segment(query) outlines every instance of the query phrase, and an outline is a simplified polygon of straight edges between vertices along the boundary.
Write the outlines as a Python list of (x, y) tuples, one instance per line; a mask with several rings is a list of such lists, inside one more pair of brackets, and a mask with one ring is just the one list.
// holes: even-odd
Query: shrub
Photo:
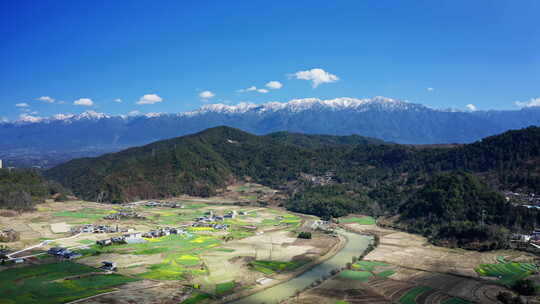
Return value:
[(522, 295), (528, 295), (526, 296), (534, 295), (536, 292), (536, 288), (535, 284), (532, 280), (528, 279), (523, 279), (515, 282), (515, 283), (512, 287), (515, 291)]
[(307, 239), (311, 239), (312, 237), (312, 236), (311, 232), (300, 232), (298, 236), (298, 238)]

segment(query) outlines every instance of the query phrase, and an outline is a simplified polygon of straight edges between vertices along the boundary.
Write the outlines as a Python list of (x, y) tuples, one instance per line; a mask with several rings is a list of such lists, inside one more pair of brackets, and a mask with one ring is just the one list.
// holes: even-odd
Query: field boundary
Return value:
[(238, 300), (252, 295), (265, 290), (272, 287), (289, 281), (329, 259), (339, 252), (346, 244), (348, 240), (340, 235), (338, 237), (339, 241), (326, 254), (307, 264), (302, 266), (296, 270), (291, 273), (285, 274), (282, 276), (287, 276), (282, 279), (277, 279), (267, 285), (263, 285), (252, 289), (240, 292), (232, 295), (226, 299), (222, 299), (216, 302), (216, 304), (223, 304)]

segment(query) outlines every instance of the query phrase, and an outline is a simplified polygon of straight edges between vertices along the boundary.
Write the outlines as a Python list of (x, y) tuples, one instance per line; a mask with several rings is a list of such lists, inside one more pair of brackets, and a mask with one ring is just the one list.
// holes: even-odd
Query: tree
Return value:
[(522, 295), (530, 296), (535, 294), (536, 292), (536, 287), (534, 281), (533, 281), (529, 279), (524, 279), (516, 281), (512, 287), (515, 291)]

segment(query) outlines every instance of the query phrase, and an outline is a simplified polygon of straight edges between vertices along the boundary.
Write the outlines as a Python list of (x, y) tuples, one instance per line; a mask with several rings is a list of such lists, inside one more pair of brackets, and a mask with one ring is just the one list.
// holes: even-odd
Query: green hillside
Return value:
[[(133, 148), (99, 157), (74, 160), (49, 170), (46, 175), (68, 187), (83, 199), (119, 202), (141, 199), (170, 197), (184, 193), (201, 196), (209, 196), (232, 182), (249, 177), (261, 184), (284, 189), (290, 193), (290, 199), (285, 206), (291, 210), (318, 215), (328, 218), (358, 212), (379, 216), (403, 215), (400, 225), (435, 238), (446, 238), (444, 232), (471, 231), (467, 225), (478, 228), (479, 222), (478, 211), (484, 208), (489, 215), (482, 229), (488, 229), (493, 222), (508, 227), (528, 228), (537, 216), (536, 212), (530, 211), (526, 214), (505, 203), (495, 191), (501, 189), (516, 189), (540, 191), (540, 180), (538, 167), (540, 156), (540, 128), (536, 127), (507, 132), (472, 144), (460, 146), (409, 146), (386, 143), (377, 140), (355, 136), (335, 136), (292, 134), (281, 132), (259, 137), (230, 127), (216, 127), (196, 134), (157, 142), (141, 147)], [(332, 184), (323, 186), (311, 183), (300, 178), (301, 173), (322, 176), (329, 172), (333, 175)], [(435, 219), (453, 222), (463, 226), (440, 226)], [(483, 233), (472, 233), (471, 238), (482, 237)], [(503, 218), (492, 217), (499, 212)]]
[(46, 199), (54, 196), (57, 200), (63, 199), (69, 193), (58, 183), (45, 180), (37, 171), (31, 170), (0, 169), (0, 208), (12, 209), (22, 211), (32, 210), (36, 204), (43, 202)]

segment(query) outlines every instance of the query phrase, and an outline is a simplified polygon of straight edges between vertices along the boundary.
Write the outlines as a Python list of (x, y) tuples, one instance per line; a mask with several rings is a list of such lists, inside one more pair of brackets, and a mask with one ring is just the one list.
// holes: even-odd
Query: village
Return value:
[(540, 195), (533, 193), (525, 193), (509, 191), (504, 191), (504, 195), (507, 201), (511, 202), (515, 205), (516, 205), (531, 209), (540, 209)]
[(94, 274), (93, 280), (101, 280), (98, 274), (112, 273), (127, 281), (134, 280), (138, 282), (167, 282), (168, 286), (174, 282), (180, 286), (198, 286), (192, 292), (225, 296), (244, 289), (273, 284), (287, 277), (287, 273), (309, 264), (334, 248), (339, 242), (339, 238), (324, 230), (331, 225), (313, 218), (289, 213), (282, 209), (264, 207), (256, 201), (237, 204), (238, 199), (251, 200), (254, 195), (268, 199), (275, 191), (258, 186), (244, 185), (233, 189), (232, 198), (222, 197), (204, 198), (183, 197), (175, 199), (142, 201), (115, 205), (79, 201), (57, 202), (51, 201), (41, 205), (36, 211), (13, 217), (0, 217), (0, 237), (4, 237), (0, 250), (0, 272), (12, 269), (37, 269), (41, 267), (63, 268), (70, 264), (82, 265)]

